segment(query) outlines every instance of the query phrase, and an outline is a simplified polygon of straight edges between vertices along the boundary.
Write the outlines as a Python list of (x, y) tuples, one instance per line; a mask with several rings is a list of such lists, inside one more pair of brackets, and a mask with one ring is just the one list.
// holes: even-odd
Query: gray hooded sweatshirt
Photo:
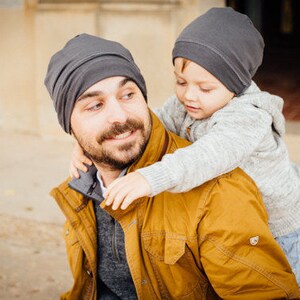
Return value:
[(165, 190), (177, 193), (187, 191), (215, 177), (239, 167), (245, 171), (256, 183), (260, 190), (269, 215), (269, 226), (275, 238), (294, 231), (300, 227), (300, 166), (290, 162), (287, 148), (283, 140), (285, 132), (285, 121), (282, 114), (283, 100), (279, 97), (260, 90), (253, 81), (250, 87), (240, 96), (234, 98), (223, 108), (214, 113), (211, 117), (201, 120), (192, 119), (175, 96), (170, 97), (161, 109), (155, 110), (158, 116), (164, 124), (166, 128), (194, 143), (186, 148), (177, 150), (174, 154), (166, 154), (161, 161), (138, 171), (149, 181), (153, 196)]

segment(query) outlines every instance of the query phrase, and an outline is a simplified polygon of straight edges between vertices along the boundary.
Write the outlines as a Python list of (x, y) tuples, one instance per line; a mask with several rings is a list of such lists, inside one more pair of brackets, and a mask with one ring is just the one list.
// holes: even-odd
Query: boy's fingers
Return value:
[(80, 159), (81, 162), (91, 166), (93, 164), (91, 160), (85, 156), (81, 156)]
[(118, 209), (124, 198), (123, 195), (117, 195), (113, 202), (112, 209), (114, 210)]
[[(120, 193), (122, 193), (121, 190), (120, 192), (116, 186), (116, 189), (111, 189), (106, 191), (105, 194), (106, 205), (108, 206), (116, 202), (116, 199), (120, 199), (122, 197)], [(123, 192), (124, 194), (124, 191)]]
[(121, 209), (125, 209), (124, 210), (136, 200), (139, 198), (140, 198), (147, 195), (147, 192), (143, 193), (143, 191), (138, 191), (134, 189), (130, 190), (124, 199), (122, 204)]
[(127, 186), (120, 187), (120, 185), (119, 184), (116, 190), (115, 188), (112, 192), (113, 195), (112, 196), (113, 200), (112, 209), (115, 210), (119, 208), (119, 207), (127, 196), (131, 189), (131, 187), (127, 185)]
[(103, 197), (106, 199), (108, 195), (108, 191), (106, 189), (104, 193), (103, 192)]
[(106, 200), (107, 205), (111, 205), (111, 204), (115, 199), (116, 196), (120, 193), (124, 192), (126, 189), (126, 185), (124, 190), (123, 180), (122, 180), (124, 177), (121, 178), (119, 178), (112, 182), (107, 188), (104, 194), (104, 196)]
[(131, 203), (132, 205), (132, 203), (135, 199), (129, 196), (127, 196), (124, 200), (121, 206), (122, 211), (123, 210), (127, 209), (127, 208)]
[(105, 204), (106, 206), (110, 206), (111, 205), (113, 201), (113, 197), (109, 194), (105, 196)]
[(80, 178), (80, 175), (77, 169), (78, 168), (75, 168), (72, 164), (69, 169), (69, 173), (71, 177), (74, 177), (78, 179)]
[(75, 167), (75, 168), (80, 170), (84, 172), (87, 172), (88, 170), (88, 169), (82, 162), (78, 161), (74, 161), (73, 163), (73, 167)]
[(110, 206), (114, 200), (115, 194), (115, 192), (111, 189), (111, 185), (109, 185), (109, 186), (106, 190), (103, 195), (105, 199), (105, 204), (106, 206)]
[(86, 173), (88, 170), (88, 169), (83, 163), (82, 165), (81, 163), (80, 168), (77, 169), (79, 169)]

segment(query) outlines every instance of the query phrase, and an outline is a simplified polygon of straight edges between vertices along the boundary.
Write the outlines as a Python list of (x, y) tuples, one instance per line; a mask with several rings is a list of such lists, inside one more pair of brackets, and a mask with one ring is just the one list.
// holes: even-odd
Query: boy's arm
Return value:
[[(179, 149), (172, 154), (168, 154), (163, 157), (162, 161), (138, 170), (147, 180), (151, 188), (151, 195), (153, 196), (163, 191), (168, 190), (171, 192), (185, 192), (211, 179), (228, 172), (239, 166), (244, 162), (249, 159), (250, 155), (255, 151), (266, 135), (271, 129), (272, 120), (271, 116), (264, 111), (257, 108), (252, 105), (248, 105), (241, 111), (229, 108), (218, 111), (210, 120), (210, 128), (205, 135), (201, 137), (191, 145), (185, 148)], [(197, 135), (196, 131), (193, 135)]]
[(203, 208), (203, 216), (198, 226), (199, 247), (201, 255), (201, 263), (209, 280), (217, 294), (223, 299), (299, 299), (300, 294), (295, 277), (282, 250), (273, 237), (268, 227), (267, 214), (263, 202), (253, 181), (239, 168), (228, 174), (221, 176), (210, 190)]

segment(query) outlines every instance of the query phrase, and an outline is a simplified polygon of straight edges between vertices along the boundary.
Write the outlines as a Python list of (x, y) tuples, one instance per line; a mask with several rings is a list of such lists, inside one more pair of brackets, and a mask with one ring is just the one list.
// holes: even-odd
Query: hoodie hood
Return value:
[(273, 128), (282, 138), (285, 133), (285, 119), (282, 113), (284, 102), (282, 98), (278, 96), (271, 94), (267, 92), (262, 92), (256, 84), (256, 83), (252, 81), (250, 86), (238, 99), (237, 101), (251, 104), (265, 111), (272, 116), (272, 122)]

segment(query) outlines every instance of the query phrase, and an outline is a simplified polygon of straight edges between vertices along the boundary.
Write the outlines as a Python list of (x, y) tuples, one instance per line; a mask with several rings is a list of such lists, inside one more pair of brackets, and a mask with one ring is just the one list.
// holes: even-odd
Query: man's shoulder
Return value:
[(258, 192), (258, 189), (253, 179), (244, 171), (241, 168), (237, 167), (231, 171), (218, 176), (217, 177), (210, 180), (209, 182), (212, 186), (218, 183), (225, 183), (232, 184), (236, 185), (237, 188), (251, 188), (252, 191), (257, 192)]
[(170, 153), (174, 152), (178, 149), (186, 147), (192, 144), (191, 142), (181, 137), (170, 131), (168, 131), (168, 133), (170, 140), (170, 144), (169, 151)]
[(75, 202), (82, 201), (80, 200), (84, 197), (81, 194), (73, 189), (70, 188), (69, 184), (72, 179), (69, 176), (66, 180), (61, 183), (56, 187), (55, 187), (50, 191), (50, 195), (59, 203), (67, 202), (65, 201), (68, 200), (68, 202), (69, 202), (73, 200)]
[(218, 176), (191, 190), (190, 192), (204, 196), (204, 200), (207, 205), (210, 200), (217, 198), (227, 201), (227, 197), (232, 199), (238, 197), (237, 194), (243, 195), (245, 199), (248, 198), (254, 199), (262, 203), (262, 199), (260, 194), (258, 188), (252, 178), (241, 169), (237, 168), (229, 172)]
[(54, 192), (64, 193), (68, 192), (69, 188), (70, 189), (69, 185), (68, 185), (71, 180), (71, 177), (69, 177), (66, 179), (57, 186), (52, 189), (50, 193), (52, 194)]
[(237, 168), (229, 172), (221, 175), (205, 183), (202, 188), (202, 192), (205, 191), (205, 205), (208, 210), (222, 208), (223, 211), (229, 211), (233, 215), (242, 211), (246, 211), (253, 206), (261, 211), (266, 219), (266, 211), (262, 197), (257, 186), (251, 177), (239, 168)]

